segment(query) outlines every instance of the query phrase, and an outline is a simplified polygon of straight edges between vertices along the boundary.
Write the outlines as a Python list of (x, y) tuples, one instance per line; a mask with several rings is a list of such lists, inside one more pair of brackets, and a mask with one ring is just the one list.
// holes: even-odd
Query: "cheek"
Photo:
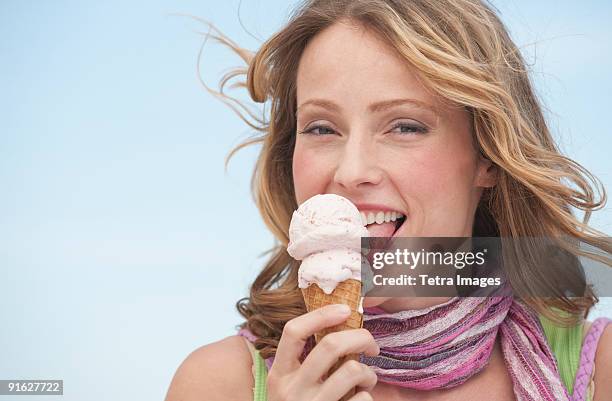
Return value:
[(458, 216), (469, 211), (473, 187), (473, 181), (476, 167), (474, 159), (468, 149), (459, 149), (449, 146), (433, 146), (415, 153), (409, 160), (405, 159), (394, 167), (394, 180), (399, 191), (408, 204), (419, 209), (426, 221), (437, 220), (444, 216), (446, 220)]
[(333, 165), (324, 158), (322, 154), (306, 147), (301, 146), (297, 143), (294, 150), (292, 165), (294, 186), (296, 197), (296, 202), (300, 204), (311, 197), (317, 194), (324, 193), (328, 182), (333, 171)]

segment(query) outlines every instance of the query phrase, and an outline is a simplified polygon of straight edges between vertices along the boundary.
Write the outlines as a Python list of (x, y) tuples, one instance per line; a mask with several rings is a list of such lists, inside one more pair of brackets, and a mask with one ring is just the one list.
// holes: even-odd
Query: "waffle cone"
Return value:
[(354, 279), (349, 279), (339, 283), (331, 294), (326, 294), (318, 285), (314, 283), (307, 287), (302, 289), (302, 293), (308, 313), (327, 305), (340, 303), (348, 305), (351, 309), (351, 314), (347, 320), (338, 325), (326, 328), (315, 334), (315, 339), (317, 343), (327, 334), (333, 332), (362, 327), (362, 314), (358, 312), (361, 295), (361, 281)]
[[(323, 329), (315, 334), (315, 340), (318, 344), (324, 336), (330, 333), (349, 329), (362, 328), (363, 316), (359, 311), (359, 306), (361, 298), (361, 281), (353, 279), (349, 279), (339, 283), (331, 294), (327, 294), (315, 283), (301, 290), (308, 313), (312, 311), (327, 305), (340, 303), (348, 305), (351, 309), (351, 314), (348, 319), (341, 324)], [(345, 362), (349, 360), (354, 360), (359, 361), (359, 354), (349, 354), (339, 359), (332, 367), (326, 376), (329, 376), (334, 372)], [(341, 400), (347, 400), (355, 394), (355, 389), (351, 389)]]

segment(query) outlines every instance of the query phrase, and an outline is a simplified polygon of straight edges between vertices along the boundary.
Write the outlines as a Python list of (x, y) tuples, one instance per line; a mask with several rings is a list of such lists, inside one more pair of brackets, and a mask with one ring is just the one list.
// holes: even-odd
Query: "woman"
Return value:
[[(281, 30), (252, 55), (221, 36), (215, 36), (241, 55), (249, 67), (225, 76), (221, 86), (243, 72), (251, 98), (257, 102), (271, 101), (269, 119), (249, 123), (263, 134), (250, 142), (263, 145), (254, 176), (257, 203), (266, 223), (280, 243), (251, 287), (250, 297), (237, 302), (238, 311), (247, 319), (240, 334), (196, 349), (180, 366), (169, 389), (167, 400), (337, 400), (355, 386), (358, 390), (351, 400), (470, 400), (477, 397), (489, 400), (575, 399), (612, 400), (612, 329), (602, 320), (593, 325), (582, 320), (597, 299), (588, 290), (581, 298), (519, 299), (498, 313), (501, 321), (481, 336), (491, 341), (479, 366), (451, 366), (462, 371), (461, 379), (448, 380), (434, 363), (419, 370), (397, 369), (399, 375), (423, 374), (434, 379), (426, 387), (415, 386), (416, 380), (383, 380), (377, 356), (387, 351), (366, 328), (330, 334), (313, 347), (312, 333), (347, 319), (346, 311), (336, 304), (307, 314), (297, 283), (297, 263), (286, 254), (290, 216), (297, 206), (315, 194), (334, 193), (350, 199), (362, 212), (395, 211), (407, 216), (395, 236), (448, 236), (555, 237), (566, 235), (610, 252), (610, 243), (586, 224), (591, 211), (604, 205), (606, 192), (597, 202), (587, 180), (598, 181), (579, 165), (559, 153), (548, 130), (521, 57), (499, 19), (488, 6), (476, 0), (433, 1), (371, 0), (317, 0), (306, 2)], [(366, 314), (385, 313), (394, 319), (403, 311), (416, 311), (426, 320), (445, 308), (460, 310), (457, 298), (365, 298)], [(320, 378), (340, 357), (352, 353), (363, 353), (362, 362), (345, 362), (330, 378)], [(524, 269), (512, 285), (538, 280), (538, 271)], [(370, 236), (389, 236), (395, 233), (376, 223), (367, 226)], [(513, 343), (508, 327), (516, 327), (524, 345)], [(427, 356), (444, 362), (443, 344)], [(570, 206), (585, 211), (584, 223), (572, 215)], [(222, 93), (213, 92), (235, 109), (236, 103)], [(411, 334), (406, 332), (404, 347), (409, 351)], [(460, 350), (473, 353), (474, 346)], [(574, 183), (577, 191), (562, 181)], [(586, 332), (589, 340), (581, 347)]]

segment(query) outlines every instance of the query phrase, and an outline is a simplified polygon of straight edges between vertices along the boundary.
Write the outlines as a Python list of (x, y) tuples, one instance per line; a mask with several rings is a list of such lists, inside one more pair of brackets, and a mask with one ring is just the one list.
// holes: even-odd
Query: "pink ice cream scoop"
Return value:
[(361, 281), (361, 237), (368, 237), (368, 231), (364, 226), (358, 209), (352, 202), (341, 196), (333, 194), (323, 194), (314, 196), (303, 203), (299, 207), (293, 214), (289, 230), (290, 239), (287, 250), (294, 259), (302, 261), (298, 275), (298, 284), (300, 288), (305, 288), (315, 282), (325, 293), (330, 294), (336, 287), (338, 283), (351, 278)]

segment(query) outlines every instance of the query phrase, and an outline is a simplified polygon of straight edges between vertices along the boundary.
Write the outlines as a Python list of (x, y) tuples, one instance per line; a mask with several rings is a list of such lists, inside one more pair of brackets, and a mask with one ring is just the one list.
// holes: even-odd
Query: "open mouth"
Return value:
[(398, 233), (401, 227), (406, 220), (406, 216), (400, 212), (392, 211), (380, 211), (376, 212), (372, 211), (365, 212), (361, 212), (362, 222), (369, 233), (370, 237), (393, 237), (397, 233)]
[(406, 218), (407, 217), (403, 216), (397, 220), (396, 221), (395, 229), (392, 235), (393, 237), (398, 232), (400, 228), (406, 220)]
[(363, 211), (362, 213), (362, 221), (368, 231), (369, 237), (367, 244), (364, 249), (366, 251), (365, 255), (368, 259), (371, 265), (375, 250), (387, 250), (392, 246), (393, 238), (401, 232), (403, 224), (407, 221), (405, 214), (397, 212), (395, 216), (392, 215), (391, 218), (382, 220), (375, 221), (368, 224), (368, 220), (363, 220)]

